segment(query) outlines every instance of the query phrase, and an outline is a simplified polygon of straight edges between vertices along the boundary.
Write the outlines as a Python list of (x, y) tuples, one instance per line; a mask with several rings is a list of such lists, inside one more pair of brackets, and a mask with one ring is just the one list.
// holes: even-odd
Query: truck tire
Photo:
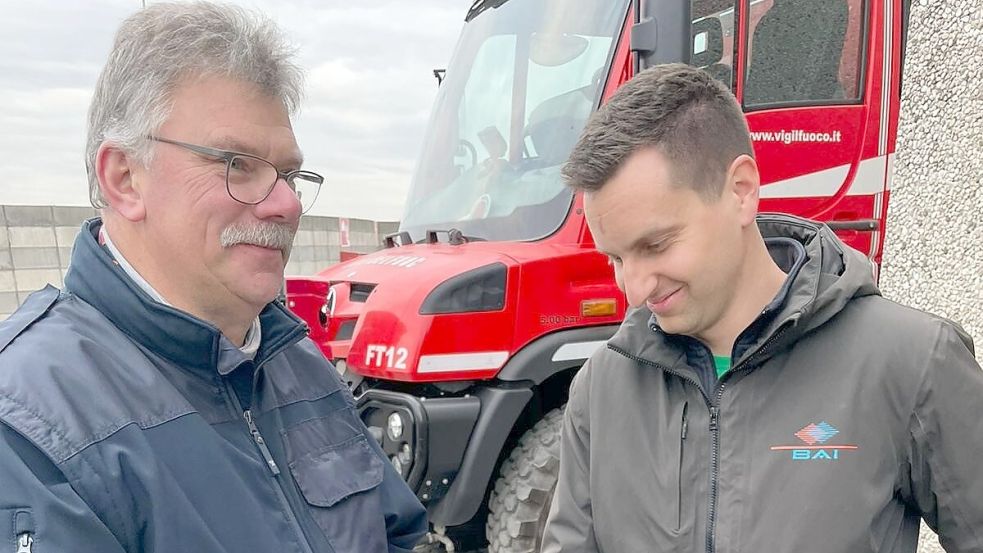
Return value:
[(525, 433), (502, 466), (500, 474), (489, 497), (489, 513), (486, 528), (486, 536), (489, 542), (488, 553), (538, 553), (558, 476), (559, 467), (560, 439), (563, 411), (562, 406), (549, 412), (529, 430)]

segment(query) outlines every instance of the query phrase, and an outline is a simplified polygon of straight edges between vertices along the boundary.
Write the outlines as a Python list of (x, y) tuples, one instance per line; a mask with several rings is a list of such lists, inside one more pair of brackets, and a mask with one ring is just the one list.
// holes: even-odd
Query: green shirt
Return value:
[(731, 358), (728, 356), (719, 356), (713, 355), (717, 376), (719, 378), (731, 368)]

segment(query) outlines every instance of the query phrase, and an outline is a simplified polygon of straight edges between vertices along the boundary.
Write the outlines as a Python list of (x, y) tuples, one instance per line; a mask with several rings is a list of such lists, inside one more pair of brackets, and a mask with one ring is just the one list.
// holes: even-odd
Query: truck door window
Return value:
[(863, 69), (862, 32), (865, 6), (863, 0), (752, 0), (750, 4), (746, 72), (743, 100), (748, 107), (803, 103), (816, 104), (856, 104), (862, 97), (862, 73)]
[(735, 4), (733, 0), (693, 0), (691, 4), (692, 30), (692, 40), (691, 65), (703, 69), (732, 89), (733, 87), (733, 63), (736, 43), (735, 38)]

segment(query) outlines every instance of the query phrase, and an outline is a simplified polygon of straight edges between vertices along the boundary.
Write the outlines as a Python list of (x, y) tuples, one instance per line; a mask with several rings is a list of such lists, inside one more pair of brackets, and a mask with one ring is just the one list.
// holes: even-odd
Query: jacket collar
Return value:
[[(832, 318), (853, 298), (868, 295), (879, 295), (870, 263), (862, 254), (844, 245), (829, 228), (822, 224), (787, 215), (769, 214), (759, 216), (757, 221), (763, 237), (770, 245), (794, 239), (802, 248), (768, 248), (773, 257), (782, 252), (799, 251), (800, 261), (792, 263), (788, 279), (775, 300), (748, 329), (753, 331), (742, 335), (742, 350), (734, 361), (736, 367), (757, 354), (765, 358)], [(610, 349), (671, 370), (678, 370), (687, 364), (687, 355), (679, 340), (652, 326), (652, 313), (644, 306), (629, 311), (623, 324), (608, 344)], [(788, 260), (776, 259), (784, 268), (788, 268)]]
[[(66, 289), (99, 311), (124, 333), (141, 346), (177, 365), (209, 373), (227, 374), (249, 359), (212, 324), (175, 308), (157, 302), (130, 279), (108, 251), (98, 243), (97, 236), (103, 221), (97, 217), (84, 222), (74, 245), (71, 261), (65, 280)], [(302, 338), (306, 333), (306, 324), (277, 302), (270, 302), (259, 315), (263, 339), (253, 361), (259, 365)]]

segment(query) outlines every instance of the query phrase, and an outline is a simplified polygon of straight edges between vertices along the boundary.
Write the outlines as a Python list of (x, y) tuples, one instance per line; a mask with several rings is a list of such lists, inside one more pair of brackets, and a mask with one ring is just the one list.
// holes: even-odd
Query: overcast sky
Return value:
[[(403, 202), (437, 86), (431, 69), (447, 65), (470, 0), (382, 0), (371, 2), (344, 0), (234, 0), (238, 4), (261, 10), (288, 30), (299, 50), (299, 61), (307, 71), (307, 98), (294, 124), (305, 158), (305, 167), (325, 175), (326, 182), (311, 214), (394, 220), (401, 218)], [(0, 0), (0, 176), (0, 204), (27, 205), (89, 205), (83, 163), (85, 118), (92, 91), (120, 21), (141, 7), (141, 0)]]

